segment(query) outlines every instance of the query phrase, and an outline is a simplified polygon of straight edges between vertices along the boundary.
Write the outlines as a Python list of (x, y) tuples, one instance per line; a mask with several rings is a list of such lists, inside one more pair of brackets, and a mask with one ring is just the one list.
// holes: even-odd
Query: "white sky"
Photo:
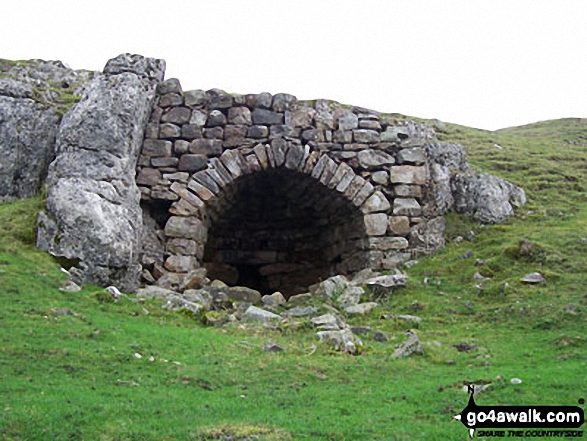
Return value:
[(0, 21), (0, 57), (11, 59), (58, 59), (77, 69), (102, 70), (107, 60), (125, 51), (167, 60), (167, 78), (178, 77), (184, 90), (220, 88), (232, 93), (288, 92), (302, 99), (327, 98), (372, 109), (446, 121), (491, 130), (543, 120), (567, 117), (587, 117), (587, 0), (356, 0), (193, 0), (189, 1), (85, 0), (3, 0)]

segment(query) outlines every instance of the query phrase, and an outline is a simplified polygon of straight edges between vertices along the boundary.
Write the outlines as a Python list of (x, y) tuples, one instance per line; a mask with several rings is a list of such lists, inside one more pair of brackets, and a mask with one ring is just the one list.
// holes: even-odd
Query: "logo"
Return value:
[[(454, 419), (459, 420), (468, 430), (472, 440), (476, 429), (536, 429), (534, 430), (480, 431), (479, 435), (503, 437), (582, 437), (583, 431), (569, 430), (581, 427), (584, 422), (584, 410), (577, 406), (478, 406), (474, 399), (474, 386), (469, 384), (468, 389), (470, 395), (468, 404)], [(535, 430), (549, 428), (554, 430)], [(563, 431), (555, 431), (557, 429), (568, 429)]]

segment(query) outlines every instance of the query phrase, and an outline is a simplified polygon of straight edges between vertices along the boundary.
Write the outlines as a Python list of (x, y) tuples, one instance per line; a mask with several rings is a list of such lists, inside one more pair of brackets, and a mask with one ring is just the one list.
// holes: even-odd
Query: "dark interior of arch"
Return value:
[(365, 229), (362, 212), (335, 190), (330, 189), (307, 175), (285, 169), (273, 169), (239, 178), (219, 197), (209, 211), (211, 223), (204, 258), (209, 277), (221, 280), (230, 285), (246, 286), (259, 290), (263, 295), (279, 291), (286, 297), (308, 291), (308, 286), (335, 274), (351, 275), (366, 266), (367, 253)]

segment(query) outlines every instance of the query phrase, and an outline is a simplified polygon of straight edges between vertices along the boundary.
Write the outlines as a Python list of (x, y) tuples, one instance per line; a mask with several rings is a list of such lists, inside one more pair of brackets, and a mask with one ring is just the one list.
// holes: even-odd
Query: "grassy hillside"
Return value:
[[(462, 143), (476, 169), (496, 174), (526, 188), (529, 203), (505, 225), (483, 227), (458, 216), (449, 216), (448, 246), (437, 255), (421, 259), (409, 272), (408, 287), (396, 292), (369, 317), (348, 319), (351, 325), (372, 327), (372, 332), (362, 336), (366, 350), (357, 358), (332, 352), (318, 344), (315, 332), (304, 322), (269, 330), (238, 325), (211, 329), (188, 317), (163, 311), (156, 301), (138, 303), (131, 295), (116, 303), (101, 303), (98, 288), (88, 286), (78, 293), (63, 293), (58, 288), (65, 278), (54, 261), (33, 248), (35, 215), (42, 201), (36, 199), (0, 205), (0, 388), (0, 440), (126, 440), (233, 439), (306, 440), (467, 440), (466, 429), (451, 418), (465, 406), (468, 398), (461, 390), (465, 383), (493, 384), (476, 399), (479, 405), (504, 404), (576, 405), (580, 398), (587, 398), (586, 282), (587, 264), (587, 209), (585, 187), (587, 180), (587, 120), (550, 121), (491, 133), (450, 124), (435, 125), (440, 139)], [(424, 345), (425, 356), (396, 360), (390, 358), (394, 345), (403, 341), (405, 325), (382, 317), (387, 314), (415, 314), (423, 319), (417, 331)], [(548, 281), (538, 286), (525, 285), (518, 279), (533, 271), (540, 271)], [(270, 339), (286, 348), (282, 353), (264, 353), (260, 348)], [(390, 343), (372, 341), (375, 330), (387, 333)], [(481, 282), (472, 279), (476, 271), (487, 278)], [(522, 378), (522, 384), (511, 384), (511, 378)], [(475, 267), (476, 258), (486, 263)]]

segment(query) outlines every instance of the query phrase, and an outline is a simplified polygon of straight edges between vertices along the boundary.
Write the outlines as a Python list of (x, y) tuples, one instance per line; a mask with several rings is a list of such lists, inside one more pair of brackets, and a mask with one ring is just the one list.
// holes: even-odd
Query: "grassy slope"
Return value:
[[(116, 304), (100, 303), (93, 294), (98, 288), (88, 286), (80, 293), (63, 293), (57, 289), (65, 278), (51, 258), (33, 249), (34, 214), (41, 204), (38, 199), (0, 205), (0, 397), (0, 439), (17, 440), (74, 439), (101, 440), (202, 439), (202, 427), (214, 428), (206, 432), (265, 433), (265, 439), (351, 440), (468, 439), (464, 427), (450, 418), (465, 406), (467, 397), (460, 389), (465, 381), (495, 383), (477, 399), (478, 404), (575, 404), (579, 398), (587, 398), (585, 371), (587, 359), (585, 315), (587, 310), (585, 284), (587, 245), (580, 241), (587, 236), (587, 212), (584, 187), (587, 177), (586, 120), (561, 120), (490, 133), (449, 124), (438, 127), (440, 138), (464, 144), (473, 165), (522, 185), (528, 192), (529, 204), (506, 225), (483, 227), (450, 215), (447, 248), (410, 269), (409, 287), (398, 291), (369, 318), (349, 320), (353, 325), (368, 325), (389, 335), (391, 342), (384, 345), (364, 336), (366, 351), (359, 357), (348, 357), (320, 347), (312, 354), (315, 335), (306, 325), (295, 331), (286, 326), (274, 331), (233, 328), (206, 328), (188, 317), (164, 312), (156, 302), (134, 303), (131, 296)], [(394, 344), (403, 341), (404, 324), (377, 318), (385, 312), (415, 314), (424, 319), (418, 331), (427, 355), (403, 360), (389, 360)], [(523, 286), (518, 278), (531, 271), (542, 271), (548, 282), (540, 286)], [(267, 354), (259, 349), (270, 338), (287, 349), (283, 354)], [(480, 291), (471, 278), (476, 270), (490, 277)], [(520, 256), (518, 243), (525, 238), (535, 244), (529, 254)], [(475, 240), (455, 243), (450, 240), (472, 229), (476, 234)], [(81, 316), (53, 316), (54, 311), (65, 306)], [(464, 342), (474, 348), (462, 353), (453, 346)], [(471, 260), (460, 257), (466, 250), (474, 251)], [(474, 259), (483, 259), (487, 265), (475, 268)], [(569, 302), (582, 310), (578, 313), (569, 312)], [(508, 381), (515, 376), (524, 382), (515, 386)], [(501, 293), (503, 281), (510, 285)]]

